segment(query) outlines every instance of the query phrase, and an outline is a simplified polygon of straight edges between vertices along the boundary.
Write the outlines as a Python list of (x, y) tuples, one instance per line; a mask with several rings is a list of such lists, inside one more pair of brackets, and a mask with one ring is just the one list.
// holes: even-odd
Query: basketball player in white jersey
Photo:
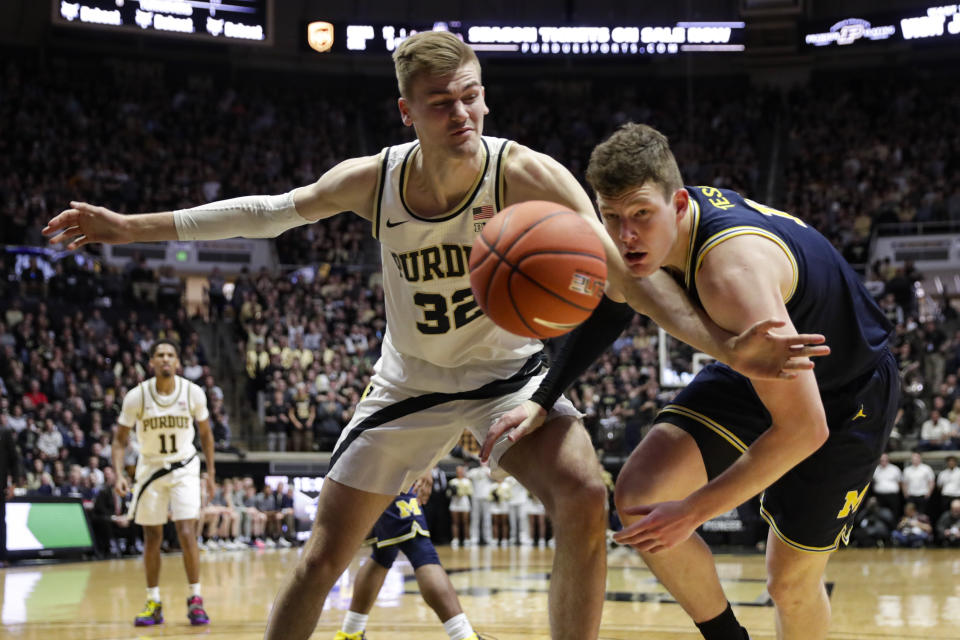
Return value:
[[(147, 588), (146, 606), (135, 618), (135, 626), (152, 626), (164, 622), (158, 584), (161, 564), (162, 528), (171, 513), (175, 523), (191, 594), (187, 601), (188, 618), (193, 626), (209, 624), (200, 591), (197, 528), (201, 505), (200, 462), (194, 443), (195, 435), (199, 432), (207, 469), (207, 495), (214, 494), (214, 444), (205, 394), (199, 386), (175, 374), (179, 367), (179, 347), (172, 340), (160, 339), (152, 345), (150, 363), (155, 376), (144, 381), (125, 395), (112, 447), (114, 468), (120, 469), (131, 429), (135, 428), (140, 450), (130, 507), (134, 521), (143, 527), (145, 545), (144, 554)], [(120, 473), (114, 490), (125, 496), (130, 489), (126, 477)]]
[[(309, 638), (321, 613), (325, 598), (372, 526), (396, 494), (434, 466), (468, 427), (482, 443), (490, 423), (528, 398), (545, 374), (541, 342), (506, 333), (481, 313), (470, 291), (467, 253), (490, 212), (527, 200), (552, 200), (583, 214), (606, 244), (611, 281), (632, 286), (624, 292), (632, 303), (682, 340), (746, 372), (776, 378), (798, 352), (791, 346), (811, 337), (771, 339), (763, 322), (737, 338), (704, 321), (668, 275), (636, 281), (628, 277), (621, 258), (594, 214), (592, 202), (575, 178), (559, 162), (509, 140), (481, 136), (486, 106), (479, 62), (471, 48), (449, 32), (422, 32), (402, 42), (393, 54), (400, 93), (398, 104), (402, 123), (415, 129), (418, 140), (340, 163), (311, 184), (282, 195), (241, 197), (180, 211), (126, 216), (79, 201), (50, 221), (44, 233), (71, 249), (93, 242), (208, 240), (235, 237), (273, 237), (290, 228), (351, 211), (371, 221), (373, 234), (381, 243), (388, 328), (372, 382), (337, 444), (318, 503), (312, 536), (275, 601), (265, 636), (271, 640)], [(605, 584), (606, 491), (590, 441), (571, 402), (562, 397), (551, 409), (542, 428), (515, 444), (505, 439), (495, 447), (490, 461), (513, 475), (541, 499), (554, 526), (556, 544), (548, 608), (553, 639), (590, 640), (598, 636)]]

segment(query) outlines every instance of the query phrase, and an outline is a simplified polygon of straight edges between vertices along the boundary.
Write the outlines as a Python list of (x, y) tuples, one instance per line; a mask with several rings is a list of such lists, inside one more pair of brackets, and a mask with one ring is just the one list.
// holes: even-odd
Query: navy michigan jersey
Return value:
[(818, 358), (814, 371), (821, 393), (839, 389), (874, 369), (885, 351), (892, 326), (863, 285), (859, 277), (825, 237), (798, 218), (748, 199), (733, 191), (706, 186), (686, 187), (691, 197), (690, 212), (692, 229), (683, 285), (695, 303), (700, 304), (696, 286), (696, 277), (706, 255), (719, 244), (734, 237), (751, 234), (767, 238), (782, 248), (793, 266), (794, 284), (785, 299), (787, 311), (798, 333), (822, 333), (831, 349), (831, 356)]
[[(699, 304), (695, 280), (705, 258), (714, 247), (731, 238), (751, 234), (766, 238), (780, 247), (793, 265), (793, 284), (783, 298), (790, 317), (799, 333), (823, 333), (832, 351), (828, 357), (818, 358), (814, 369), (830, 434), (823, 446), (788, 471), (763, 491), (760, 516), (769, 523), (774, 534), (789, 547), (808, 552), (832, 552), (848, 539), (856, 513), (893, 426), (899, 399), (899, 373), (887, 343), (892, 327), (852, 269), (825, 238), (800, 219), (745, 198), (734, 192), (710, 187), (686, 187), (690, 194), (691, 236), (683, 278), (688, 294)], [(700, 450), (709, 479), (719, 476), (771, 426), (771, 417), (748, 379), (725, 365), (716, 363), (705, 366), (659, 415), (656, 421), (673, 424), (692, 436)]]

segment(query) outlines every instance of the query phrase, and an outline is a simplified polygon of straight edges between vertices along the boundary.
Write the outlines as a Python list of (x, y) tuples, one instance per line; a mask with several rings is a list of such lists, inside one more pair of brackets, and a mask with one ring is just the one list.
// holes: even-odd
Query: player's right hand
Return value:
[(81, 202), (71, 201), (71, 208), (65, 210), (49, 221), (47, 225), (42, 231), (43, 235), (49, 237), (51, 244), (62, 244), (69, 250), (74, 250), (86, 244), (93, 243), (122, 244), (132, 242), (133, 238), (126, 232), (125, 216), (105, 208)]
[(129, 493), (130, 489), (129, 483), (126, 477), (121, 473), (117, 477), (114, 489), (115, 493), (122, 497), (126, 496)]
[(491, 426), (481, 449), (480, 460), (487, 463), (494, 447), (506, 433), (505, 437), (513, 443), (541, 426), (546, 416), (546, 410), (537, 403), (527, 400), (522, 404), (512, 409), (498, 418)]

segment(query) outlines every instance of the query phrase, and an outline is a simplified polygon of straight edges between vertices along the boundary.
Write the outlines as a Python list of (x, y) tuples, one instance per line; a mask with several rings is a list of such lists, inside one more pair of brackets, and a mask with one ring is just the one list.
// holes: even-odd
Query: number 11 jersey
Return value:
[(162, 395), (156, 390), (156, 377), (146, 380), (128, 392), (124, 398), (119, 424), (131, 428), (135, 427), (140, 449), (141, 463), (153, 466), (161, 466), (187, 459), (196, 453), (194, 442), (196, 434), (195, 421), (206, 420), (209, 416), (205, 394), (199, 386), (179, 376), (175, 376), (175, 389), (170, 395)]

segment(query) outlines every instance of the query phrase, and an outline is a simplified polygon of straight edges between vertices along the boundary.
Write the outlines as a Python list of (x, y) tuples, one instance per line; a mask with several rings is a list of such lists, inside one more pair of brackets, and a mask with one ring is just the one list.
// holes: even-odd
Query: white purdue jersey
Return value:
[(209, 416), (205, 394), (200, 387), (184, 378), (176, 376), (174, 392), (167, 396), (160, 395), (156, 388), (156, 378), (150, 378), (128, 392), (124, 398), (119, 424), (132, 428), (135, 424), (137, 438), (140, 446), (140, 463), (161, 466), (189, 458), (197, 452), (194, 443), (196, 432), (194, 421), (206, 420)]
[(405, 192), (411, 165), (420, 148), (417, 141), (384, 149), (380, 154), (381, 166), (372, 234), (380, 241), (387, 323), (381, 358), (375, 371), (389, 383), (424, 391), (453, 393), (477, 388), (491, 381), (509, 377), (518, 371), (529, 357), (542, 349), (541, 341), (517, 336), (498, 327), (480, 310), (473, 297), (469, 280), (469, 253), (474, 240), (491, 216), (503, 207), (503, 164), (513, 142), (500, 138), (482, 137), (483, 168), (466, 198), (448, 213), (428, 219), (417, 215), (407, 206)]

